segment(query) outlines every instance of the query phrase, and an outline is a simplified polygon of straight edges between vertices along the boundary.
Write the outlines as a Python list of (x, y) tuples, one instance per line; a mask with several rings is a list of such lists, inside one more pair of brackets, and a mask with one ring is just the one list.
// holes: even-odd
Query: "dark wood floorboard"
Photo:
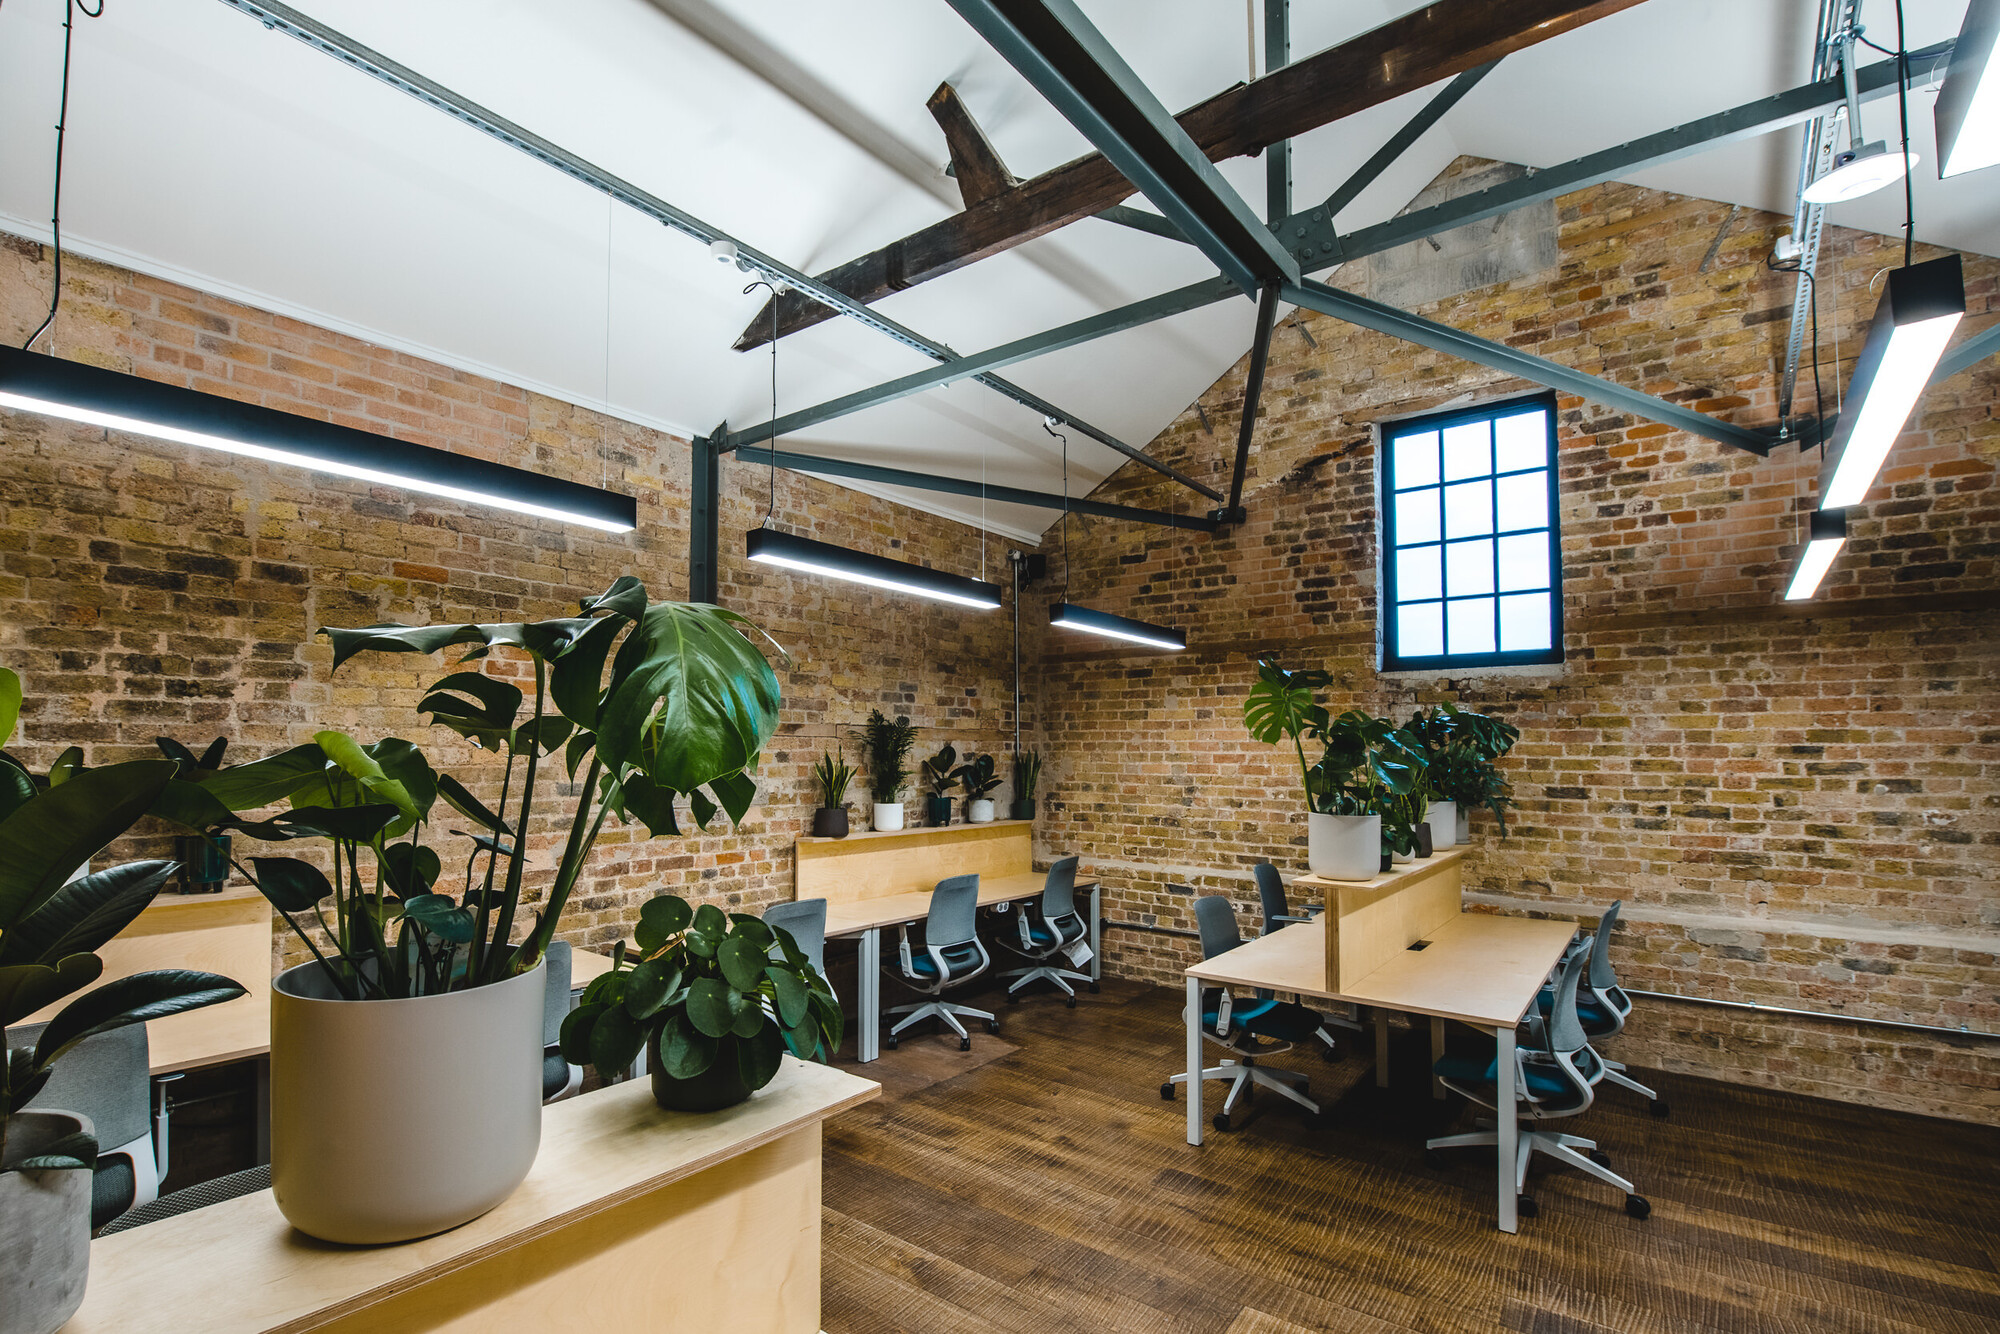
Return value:
[(1538, 1159), (1529, 1184), (1541, 1211), (1512, 1238), (1494, 1230), (1491, 1152), (1453, 1151), (1443, 1171), (1425, 1166), (1423, 1139), (1471, 1123), (1463, 1103), (1429, 1098), (1427, 1028), (1391, 1029), (1392, 1090), (1375, 1089), (1368, 1036), (1339, 1064), (1300, 1050), (1270, 1062), (1308, 1072), (1324, 1113), (1317, 1123), (1269, 1093), (1199, 1150), (1184, 1143), (1184, 1103), (1161, 1101), (1158, 1086), (1181, 1062), (1180, 992), (1112, 981), (1071, 1011), (1047, 994), (1012, 1005), (971, 1001), (1002, 1013), (1001, 1036), (975, 1031), (971, 1053), (951, 1038), (913, 1035), (861, 1073), (884, 1082), (885, 1096), (828, 1124), (825, 1155), (823, 1322), (830, 1334), (1069, 1334), (1259, 1334), (1514, 1331), (1531, 1334), (1999, 1332), (2000, 1131), (1653, 1072), (1634, 1072), (1672, 1102), (1671, 1118), (1654, 1119), (1637, 1096), (1614, 1088), (1566, 1129), (1595, 1138), (1654, 1207), (1649, 1221), (1630, 1220), (1614, 1188)]

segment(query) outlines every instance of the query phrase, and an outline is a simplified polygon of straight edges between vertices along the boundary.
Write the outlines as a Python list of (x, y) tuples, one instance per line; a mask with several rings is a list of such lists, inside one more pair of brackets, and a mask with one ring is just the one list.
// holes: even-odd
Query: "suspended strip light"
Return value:
[(1811, 598), (1836, 557), (1844, 546), (1847, 536), (1847, 513), (1845, 509), (1823, 509), (1811, 513), (1808, 540), (1799, 557), (1793, 578), (1785, 594), (1785, 600), (1799, 600)]
[(983, 610), (996, 609), (1002, 605), (1001, 586), (784, 533), (774, 528), (758, 528), (746, 532), (746, 553), (749, 560)]
[(1966, 309), (1961, 262), (1956, 254), (1891, 271), (1851, 379), (1846, 406), (1828, 441), (1820, 480), (1822, 508), (1838, 510), (1864, 501), (1890, 450), (1902, 430)]
[(0, 347), (0, 405), (112, 430), (136, 434), (612, 532), (630, 532), (636, 527), (636, 500), (632, 497), (326, 422), (19, 349)]
[(1080, 631), (1173, 651), (1186, 650), (1186, 638), (1182, 631), (1062, 602), (1051, 604), (1050, 622), (1052, 626)]
[(2000, 164), (2000, 0), (1971, 0), (1936, 102), (1935, 119), (1941, 178)]

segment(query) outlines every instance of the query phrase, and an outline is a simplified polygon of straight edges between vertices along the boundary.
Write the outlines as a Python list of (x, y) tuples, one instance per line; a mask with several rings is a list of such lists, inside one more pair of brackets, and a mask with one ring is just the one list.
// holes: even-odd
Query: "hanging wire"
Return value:
[(1049, 419), (1045, 419), (1043, 424), (1046, 432), (1061, 442), (1062, 450), (1062, 488), (1063, 492), (1062, 541), (1064, 566), (1063, 579), (1063, 601), (1068, 602), (1070, 583), (1070, 557), (1068, 533), (1069, 502), (1067, 466), (1067, 435), (1056, 430)]
[(772, 317), (770, 372), (770, 393), (771, 399), (770, 430), (767, 441), (767, 449), (770, 454), (769, 497), (764, 527), (774, 527), (777, 420), (778, 416), (777, 375), (777, 359), (779, 292), (768, 279), (760, 278), (752, 281), (743, 290), (745, 296), (761, 286), (771, 293), (770, 306)]
[(1904, 268), (1912, 263), (1914, 239), (1913, 172), (1910, 168), (1909, 153), (1908, 90), (1910, 75), (1907, 45), (1904, 32), (1904, 17), (1903, 0), (1894, 0), (1897, 26), (1898, 102), (1902, 152), (1904, 161), (1903, 177), (1906, 208), (1904, 248)]
[(100, 0), (95, 11), (77, 0), (66, 0), (60, 86), (59, 113), (56, 125), (56, 147), (51, 212), (53, 260), (53, 282), (47, 314), (42, 322), (22, 345), (23, 350), (30, 350), (35, 342), (51, 329), (59, 306), (62, 289), (62, 269), (63, 255), (60, 212), (74, 17), (79, 10), (88, 18), (102, 17), (105, 0)]
[(603, 342), (602, 409), (606, 419), (600, 429), (600, 487), (608, 487), (608, 463), (611, 450), (609, 431), (611, 408), (609, 385), (611, 370), (612, 316), (612, 246), (614, 201), (607, 194), (606, 201), (604, 318)]

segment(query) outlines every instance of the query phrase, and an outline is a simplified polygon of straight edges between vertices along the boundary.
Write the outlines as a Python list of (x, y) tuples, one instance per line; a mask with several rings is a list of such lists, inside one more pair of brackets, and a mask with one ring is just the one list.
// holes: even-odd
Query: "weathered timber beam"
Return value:
[(971, 208), (1019, 184), (949, 82), (942, 82), (926, 102), (927, 107), (945, 136), (952, 166), (952, 174), (958, 185), (964, 206)]

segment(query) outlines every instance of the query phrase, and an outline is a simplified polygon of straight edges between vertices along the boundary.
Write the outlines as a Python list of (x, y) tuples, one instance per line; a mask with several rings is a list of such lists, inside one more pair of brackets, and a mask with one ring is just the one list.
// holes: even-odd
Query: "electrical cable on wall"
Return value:
[(51, 218), (53, 260), (53, 282), (47, 314), (42, 322), (22, 345), (23, 350), (32, 350), (34, 343), (52, 328), (59, 306), (62, 288), (62, 269), (63, 255), (60, 214), (74, 18), (79, 9), (88, 18), (100, 18), (104, 11), (104, 0), (93, 10), (79, 0), (65, 0), (64, 32), (60, 84), (59, 112), (56, 127), (56, 149), (53, 179)]

